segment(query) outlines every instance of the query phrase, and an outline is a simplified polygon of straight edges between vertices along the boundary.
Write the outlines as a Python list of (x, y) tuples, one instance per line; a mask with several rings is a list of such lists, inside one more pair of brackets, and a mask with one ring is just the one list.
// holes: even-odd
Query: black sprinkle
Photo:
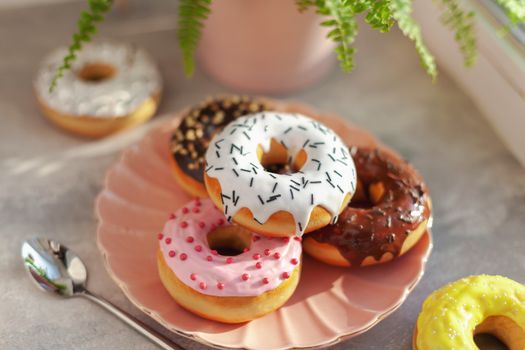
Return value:
[(327, 155), (331, 158), (329, 159), (333, 159), (331, 160), (335, 162), (337, 160), (330, 154)]
[(298, 223), (299, 229), (301, 231), (303, 231), (302, 225), (299, 221)]
[(308, 179), (304, 184), (303, 187), (303, 189), (308, 185), (309, 181)]
[(252, 170), (257, 176), (257, 173), (256, 168), (252, 168)]
[(213, 168), (215, 166), (211, 165), (209, 166), (204, 170), (207, 172)]
[(288, 150), (288, 148), (284, 142), (284, 141), (281, 140), (280, 142), (286, 150), (287, 148)]
[(334, 189), (335, 187), (331, 181), (329, 180), (326, 181), (329, 183)]
[(284, 134), (286, 134), (292, 130), (292, 127), (290, 127), (284, 131)]
[(274, 193), (276, 188), (278, 184), (277, 182), (276, 182), (273, 187), (272, 192), (273, 193)]
[(233, 217), (229, 216), (227, 217), (227, 221), (231, 223), (232, 222), (232, 218)]
[(232, 131), (230, 133), (230, 135), (232, 135), (236, 132), (237, 128), (236, 128), (232, 129)]
[(333, 147), (333, 149), (332, 153), (334, 153), (335, 155), (336, 151), (336, 147)]
[(316, 162), (318, 165), (317, 170), (319, 171), (321, 167), (321, 163), (320, 161), (316, 159), (312, 159), (312, 161)]
[(219, 151), (216, 150), (216, 154), (217, 158), (220, 158), (220, 154)]
[(290, 192), (292, 200), (294, 199), (294, 197), (292, 189), (290, 189)]
[(257, 169), (258, 169), (258, 166), (257, 165), (252, 163), (253, 162), (248, 163), (253, 167)]
[(299, 183), (292, 179), (289, 180), (298, 186), (300, 186), (300, 183)]
[(226, 205), (224, 210), (224, 214), (227, 215), (228, 211), (228, 205)]
[(290, 188), (296, 190), (296, 191), (300, 191), (300, 189), (292, 185), (290, 185)]
[(336, 223), (338, 219), (338, 216), (337, 215), (333, 217), (332, 221), (332, 225)]
[(254, 217), (254, 221), (255, 221), (261, 225), (263, 225), (263, 223), (258, 220), (258, 219)]
[(219, 171), (224, 169), (224, 167), (219, 167), (215, 168), (215, 171)]
[(254, 178), (252, 177), (250, 181), (250, 187), (254, 186), (253, 185), (253, 182)]
[(323, 183), (321, 182), (323, 181), (319, 181), (315, 180), (317, 181), (310, 181), (310, 183), (315, 184)]
[(317, 146), (313, 144), (311, 144), (307, 147), (313, 148), (317, 148)]
[(258, 195), (258, 199), (260, 200), (261, 204), (265, 205), (264, 204), (264, 201), (260, 195)]
[(251, 172), (251, 170), (250, 169), (246, 169), (242, 168), (239, 170), (246, 172)]
[(273, 174), (271, 173), (270, 173), (267, 174), (274, 179), (277, 177)]
[(268, 200), (266, 201), (267, 203), (275, 200), (281, 196), (279, 193), (278, 195), (276, 195), (270, 196)]
[(244, 131), (243, 132), (243, 133), (248, 140), (251, 140), (250, 136)]
[(314, 203), (314, 196), (315, 195), (311, 194), (311, 202), (310, 200), (312, 206)]
[(344, 193), (343, 189), (338, 185), (337, 184), (337, 188), (341, 191), (339, 192)]
[(278, 120), (282, 120), (282, 117), (277, 114), (275, 114), (275, 116)]
[(235, 173), (235, 174), (238, 178), (239, 176), (238, 172), (234, 169), (231, 170)]
[(314, 145), (321, 145), (325, 144), (325, 142), (315, 142)]
[(307, 128), (303, 126), (297, 126), (298, 128), (302, 130), (307, 131)]
[(336, 170), (334, 170), (334, 173), (341, 177), (344, 177)]
[(331, 181), (331, 178), (328, 172), (325, 172), (326, 175), (329, 181)]
[(237, 166), (238, 164), (238, 163), (235, 157), (232, 157), (232, 159)]
[(346, 167), (347, 163), (340, 159), (337, 159), (337, 161), (345, 165)]
[(302, 147), (305, 148), (310, 141), (308, 138), (304, 143)]
[(220, 142), (224, 141), (224, 139), (219, 139), (221, 140), (216, 141), (214, 144), (217, 149), (220, 149), (221, 147), (219, 145)]

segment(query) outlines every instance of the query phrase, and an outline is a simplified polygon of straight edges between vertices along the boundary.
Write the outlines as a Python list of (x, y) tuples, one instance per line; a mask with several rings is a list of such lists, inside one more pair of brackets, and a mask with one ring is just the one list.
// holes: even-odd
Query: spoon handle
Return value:
[(179, 346), (169, 339), (167, 338), (151, 327), (137, 319), (133, 316), (114, 305), (105, 299), (86, 290), (84, 292), (79, 294), (80, 295), (92, 301), (105, 309), (117, 317), (125, 323), (150, 340), (159, 346), (160, 348), (168, 350), (178, 349), (182, 350), (183, 348)]

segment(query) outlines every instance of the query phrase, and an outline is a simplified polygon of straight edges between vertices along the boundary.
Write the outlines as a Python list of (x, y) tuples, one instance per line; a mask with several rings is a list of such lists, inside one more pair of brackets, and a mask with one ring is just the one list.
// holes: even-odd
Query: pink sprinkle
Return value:
[(202, 246), (200, 245), (196, 245), (194, 249), (196, 250), (194, 251), (201, 252), (202, 250)]
[(256, 254), (252, 254), (254, 255), (252, 256), (254, 260), (257, 260), (261, 258), (259, 257), (261, 257), (259, 253), (254, 253)]
[(257, 262), (255, 266), (256, 266), (257, 269), (261, 269), (262, 267), (262, 263), (261, 262)]
[(183, 253), (180, 255), (180, 259), (183, 261), (185, 261), (187, 258), (187, 254)]
[(260, 240), (260, 238), (261, 237), (254, 235), (252, 239), (254, 242)]
[(188, 225), (189, 224), (185, 221), (183, 221), (180, 223), (180, 227), (182, 228), (186, 228)]
[(173, 213), (172, 212), (169, 216), (169, 219), (173, 220), (171, 219), (176, 219), (176, 215)]
[(288, 279), (290, 276), (288, 272), (283, 272), (282, 274), (282, 278), (284, 279)]
[(163, 234), (162, 233), (158, 233), (157, 238), (158, 236), (158, 240), (162, 240), (163, 238)]
[(167, 244), (170, 244), (172, 240), (171, 238), (167, 237), (165, 240), (166, 245)]
[(189, 211), (190, 210), (186, 207), (185, 206), (182, 210), (183, 215), (184, 214), (187, 214)]
[(212, 224), (210, 228), (212, 230), (214, 230), (217, 226), (214, 224)]
[(263, 252), (265, 256), (269, 256), (270, 254), (270, 249), (267, 248), (266, 250), (265, 248)]
[(301, 242), (302, 240), (302, 238), (297, 236), (293, 238), (295, 239), (294, 240)]
[(194, 238), (192, 236), (188, 236), (186, 239), (186, 242), (190, 243), (194, 242)]
[(291, 264), (296, 265), (298, 264), (298, 259), (294, 258), (292, 259), (291, 260)]
[(290, 238), (288, 237), (284, 237), (283, 240), (286, 244), (287, 243), (290, 241)]
[(194, 281), (196, 280), (197, 276), (195, 273), (191, 273), (190, 275), (190, 279)]
[(168, 254), (169, 254), (169, 257), (175, 257), (176, 253), (174, 252), (176, 251), (170, 250)]
[(195, 198), (195, 204), (196, 206), (200, 206), (201, 205), (200, 198), (196, 197), (198, 198)]
[(224, 289), (224, 283), (220, 282), (217, 283), (217, 288), (221, 290)]
[(205, 226), (205, 222), (201, 222), (203, 221), (199, 222), (199, 224), (198, 224), (200, 228), (204, 228)]
[(193, 213), (199, 213), (200, 211), (201, 210), (197, 207), (194, 207), (192, 210)]
[(211, 250), (211, 254), (216, 256), (217, 254), (218, 256), (218, 252), (215, 250)]
[(224, 223), (224, 219), (220, 219), (217, 221), (217, 225), (223, 225)]
[(203, 290), (205, 290), (207, 287), (206, 283), (204, 281), (199, 283), (199, 288)]
[(245, 281), (247, 281), (249, 278), (249, 274), (245, 273), (242, 275), (242, 279)]
[(275, 259), (280, 259), (280, 253), (277, 252), (273, 255)]
[(213, 257), (210, 255), (208, 255), (206, 259), (208, 260), (206, 261), (211, 261), (209, 262), (213, 261)]
[(226, 259), (226, 263), (230, 264), (233, 263), (233, 258), (232, 257), (229, 257)]
[(246, 247), (246, 248), (243, 249), (244, 254), (245, 253), (249, 251), (250, 249)]
[(269, 279), (266, 277), (262, 279), (263, 284), (269, 284)]

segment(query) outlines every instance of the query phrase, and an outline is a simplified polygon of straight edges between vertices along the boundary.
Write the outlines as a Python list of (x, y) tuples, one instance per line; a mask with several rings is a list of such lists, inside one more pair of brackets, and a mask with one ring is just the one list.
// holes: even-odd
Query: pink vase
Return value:
[(236, 90), (249, 92), (274, 94), (288, 92), (305, 87), (316, 82), (329, 72), (334, 65), (335, 59), (333, 54), (334, 44), (326, 38), (327, 28), (319, 26), (322, 19), (312, 9), (300, 14), (293, 0), (217, 0), (212, 2), (212, 12), (205, 24), (198, 54), (201, 66), (208, 74), (221, 83)]

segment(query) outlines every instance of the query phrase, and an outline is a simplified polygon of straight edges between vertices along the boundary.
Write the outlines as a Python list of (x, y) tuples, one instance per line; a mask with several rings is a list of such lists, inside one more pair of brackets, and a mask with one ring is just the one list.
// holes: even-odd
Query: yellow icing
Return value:
[(480, 275), (467, 277), (451, 283), (432, 293), (425, 301), (417, 321), (417, 333), (416, 344), (418, 350), (440, 350), (459, 349), (463, 350), (478, 349), (473, 339), (474, 329), (489, 316), (504, 316), (510, 318), (525, 332), (525, 286), (505, 277), (499, 276)]

